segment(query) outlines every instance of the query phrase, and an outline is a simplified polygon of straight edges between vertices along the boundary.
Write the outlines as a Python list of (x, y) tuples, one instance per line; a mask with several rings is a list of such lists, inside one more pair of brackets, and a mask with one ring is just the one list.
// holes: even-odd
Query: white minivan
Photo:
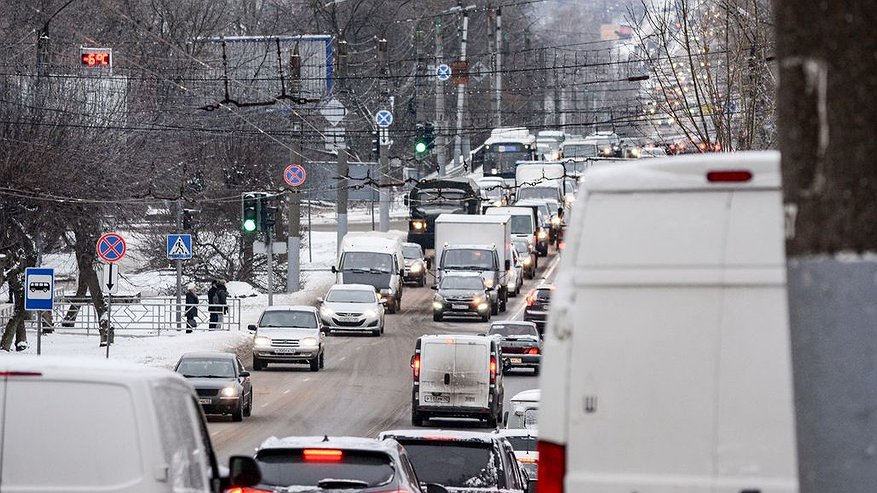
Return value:
[(784, 248), (784, 220), (778, 152), (739, 152), (666, 158), (587, 170), (560, 268), (545, 337), (539, 422), (540, 488), (553, 492), (789, 493), (798, 491)]
[(251, 457), (234, 457), (230, 459), (231, 478), (220, 478), (220, 472), (198, 398), (192, 385), (179, 374), (166, 370), (100, 360), (31, 356), (7, 356), (0, 359), (0, 489), (5, 493), (109, 492), (116, 493), (167, 493), (183, 491), (195, 493), (217, 493), (233, 486), (244, 487), (257, 484), (261, 477), (258, 466)]
[(459, 417), (485, 419), (489, 427), (494, 428), (501, 420), (504, 395), (503, 374), (499, 339), (495, 337), (463, 335), (429, 335), (418, 338), (411, 362), (413, 373), (412, 406), (412, 423), (416, 426), (423, 426), (424, 420), (435, 417)]

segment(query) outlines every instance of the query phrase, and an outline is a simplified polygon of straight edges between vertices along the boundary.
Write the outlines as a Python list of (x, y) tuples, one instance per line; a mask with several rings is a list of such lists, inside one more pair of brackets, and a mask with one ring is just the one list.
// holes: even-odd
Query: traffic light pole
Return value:
[[(337, 221), (336, 242), (336, 252), (340, 253), (342, 241), (348, 230), (348, 165), (347, 146), (345, 141), (337, 150), (336, 183), (336, 217)], [(337, 81), (340, 94), (346, 94), (347, 53), (347, 42), (342, 40), (338, 44), (338, 76)]]
[(273, 280), (274, 272), (273, 237), (272, 232), (273, 228), (267, 228), (265, 232), (266, 238), (267, 269), (267, 300), (268, 306), (273, 306), (274, 278)]
[[(183, 309), (182, 304), (182, 259), (175, 259), (176, 279), (176, 303), (177, 307), (176, 312), (176, 320), (177, 330), (182, 329), (182, 313)], [(176, 201), (176, 232), (182, 232), (183, 206), (180, 201)]]
[[(389, 184), (389, 163), (388, 158), (390, 141), (387, 128), (382, 128), (380, 132), (379, 184), (381, 185), (379, 190), (380, 206), (379, 231), (384, 232), (389, 231), (389, 216), (390, 202), (391, 198)], [(387, 59), (387, 41), (381, 38), (378, 42), (378, 64), (381, 70), (382, 75), (381, 80), (382, 96), (386, 95), (387, 80), (385, 76)]]
[[(446, 174), (446, 163), (447, 141), (446, 133), (447, 129), (445, 117), (445, 95), (443, 83), (437, 76), (435, 79), (435, 95), (436, 99), (435, 103), (436, 115), (435, 121), (436, 141), (436, 150), (437, 172), (439, 177), (444, 177)], [(437, 18), (435, 22), (435, 30), (436, 34), (435, 43), (435, 62), (436, 66), (442, 63), (443, 55), (443, 40), (441, 19)]]

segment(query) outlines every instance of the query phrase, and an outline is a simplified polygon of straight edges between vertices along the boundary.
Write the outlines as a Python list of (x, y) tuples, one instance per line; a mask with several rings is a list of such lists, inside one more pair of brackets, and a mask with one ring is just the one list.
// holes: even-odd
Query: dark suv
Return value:
[(546, 285), (540, 286), (531, 290), (526, 299), (526, 305), (524, 313), (524, 321), (530, 321), (535, 323), (540, 334), (540, 336), (544, 334), (544, 330), (547, 322), (551, 297), (555, 287)]
[(394, 430), (381, 433), (380, 439), (393, 438), (404, 447), (421, 481), (444, 486), (448, 492), (464, 493), (469, 491), (488, 492), (518, 493), (535, 491), (536, 481), (528, 482), (521, 470), (513, 449), (507, 439), (494, 433), (438, 430)]

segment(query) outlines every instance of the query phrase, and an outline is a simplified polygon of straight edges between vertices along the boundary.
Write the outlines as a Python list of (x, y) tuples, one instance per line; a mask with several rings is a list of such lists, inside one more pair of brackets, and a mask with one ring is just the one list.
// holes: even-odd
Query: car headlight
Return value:
[(235, 387), (226, 387), (221, 390), (221, 396), (224, 397), (236, 397), (238, 394), (238, 389)]
[(484, 284), (487, 289), (492, 288), (494, 285), (494, 280), (490, 278), (484, 280)]
[(320, 310), (320, 314), (324, 317), (328, 318), (334, 316), (334, 311), (326, 307), (321, 307)]
[(412, 229), (416, 230), (417, 231), (421, 231), (426, 229), (426, 222), (424, 221), (412, 221), (411, 224)]
[(542, 230), (538, 233), (538, 238), (541, 240), (543, 240), (547, 238), (548, 237), (548, 233), (546, 231)]
[(422, 269), (423, 267), (421, 263), (417, 262), (414, 262), (410, 267), (410, 272), (415, 273), (419, 273)]
[(489, 307), (490, 306), (486, 303), (480, 303), (477, 307), (478, 310), (482, 312), (487, 311)]
[(318, 346), (318, 341), (316, 337), (307, 337), (300, 339), (300, 346), (302, 347), (313, 348)]
[(439, 301), (434, 301), (433, 304), (433, 309), (437, 311), (439, 311), (443, 309), (443, 303)]
[(368, 310), (363, 313), (363, 314), (365, 317), (370, 318), (377, 316), (377, 312), (373, 310)]
[(532, 262), (531, 256), (530, 258), (529, 256), (523, 260), (523, 265), (526, 266), (530, 266)]
[(394, 292), (392, 288), (383, 288), (385, 289), (380, 289), (380, 294), (384, 296), (391, 296), (395, 293)]
[(485, 301), (483, 297), (477, 296), (473, 298), (472, 304), (477, 306), (478, 305), (482, 304)]
[(556, 227), (561, 225), (561, 220), (558, 216), (554, 216), (551, 220), (551, 224)]
[(263, 336), (256, 336), (254, 339), (254, 346), (259, 347), (267, 347), (271, 345), (271, 340), (269, 337)]

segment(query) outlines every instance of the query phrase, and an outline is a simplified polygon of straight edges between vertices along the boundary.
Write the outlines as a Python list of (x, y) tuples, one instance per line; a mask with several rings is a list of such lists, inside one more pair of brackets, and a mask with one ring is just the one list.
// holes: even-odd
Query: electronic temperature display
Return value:
[(112, 50), (92, 50), (85, 50), (81, 51), (81, 65), (84, 67), (101, 67), (108, 68), (112, 66)]

